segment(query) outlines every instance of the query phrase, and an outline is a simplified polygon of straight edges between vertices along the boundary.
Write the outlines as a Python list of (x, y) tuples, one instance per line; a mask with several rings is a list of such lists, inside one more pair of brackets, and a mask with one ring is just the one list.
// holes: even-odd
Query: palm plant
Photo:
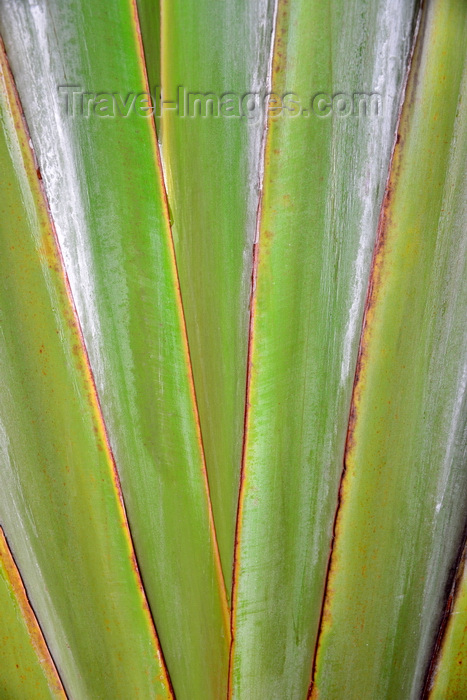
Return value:
[(462, 0), (331, 0), (183, 0), (86, 2), (82, 0), (0, 0), (0, 156), (1, 170), (0, 267), (0, 460), (2, 491), (0, 498), (0, 697), (21, 698), (240, 700), (467, 698), (465, 545), (467, 488), (467, 208), (467, 4)]

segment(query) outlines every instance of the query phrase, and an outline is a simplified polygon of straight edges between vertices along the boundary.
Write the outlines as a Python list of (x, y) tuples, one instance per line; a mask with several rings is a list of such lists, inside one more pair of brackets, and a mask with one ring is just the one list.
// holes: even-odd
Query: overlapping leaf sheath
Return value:
[(225, 595), (212, 524), (173, 252), (153, 120), (143, 93), (148, 90), (134, 2), (125, 0), (94, 3), (78, 0), (41, 3), (1, 0), (1, 26), (37, 154), (68, 271), (122, 483), (132, 533), (146, 591), (178, 700), (219, 698), (225, 691), (228, 643)]
[[(0, 373), (2, 388), (0, 395), (0, 521), (11, 546), (36, 613), (67, 690), (76, 698), (170, 698), (157, 642), (140, 581), (110, 453), (82, 341), (73, 310), (46, 205), (6, 61), (0, 45), (0, 168), (2, 187), (0, 212)], [(7, 622), (8, 608), (1, 608), (2, 625)], [(33, 692), (16, 697), (38, 697)]]
[(20, 577), (10, 552), (3, 532), (0, 527), (0, 695), (5, 698), (28, 698), (64, 700), (66, 698), (61, 682), (49, 653), (33, 611), (30, 606)]
[(463, 700), (467, 695), (467, 572), (466, 561), (464, 553), (457, 589), (454, 593), (455, 597), (452, 601), (452, 606), (441, 644), (438, 657), (433, 669), (433, 674), (429, 681), (431, 686), (427, 688), (429, 700)]
[(283, 113), (271, 112), (268, 125), (253, 297), (245, 447), (236, 557), (231, 696), (252, 700), (305, 697), (310, 680), (313, 650), (318, 628), (344, 448), (356, 356), (372, 249), (388, 166), (411, 36), (413, 2), (311, 2), (307, 0), (278, 1), (271, 90), (277, 95), (293, 92)]
[(318, 652), (312, 698), (369, 700), (375, 698), (419, 698), (450, 584), (450, 572), (462, 543), (467, 499), (466, 453), (467, 449), (467, 328), (465, 320), (467, 301), (467, 37), (467, 4), (461, 0), (432, 0), (426, 4), (411, 71), (382, 216), (373, 267), (350, 423), (342, 495)]
[(222, 0), (161, 0), (162, 34), (162, 99), (168, 103), (162, 114), (162, 145), (178, 264), (214, 514), (225, 580), (230, 595), (244, 417), (249, 304), (253, 241), (255, 232), (261, 140), (264, 120), (261, 107), (264, 96), (271, 39), (273, 0)]

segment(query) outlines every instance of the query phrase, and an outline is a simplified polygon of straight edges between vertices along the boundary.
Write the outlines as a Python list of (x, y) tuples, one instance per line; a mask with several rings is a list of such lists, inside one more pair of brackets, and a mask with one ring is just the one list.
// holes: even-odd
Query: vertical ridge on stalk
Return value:
[[(251, 366), (254, 320), (255, 295), (258, 260), (258, 248), (263, 195), (268, 126), (268, 116), (265, 110), (260, 152), (260, 163), (258, 175), (258, 203), (257, 207), (255, 233), (252, 256), (251, 284), (249, 304), (250, 315), (248, 328), (246, 380), (245, 385), (245, 400), (243, 434), (239, 483), (234, 546), (232, 570), (232, 584), (230, 624), (231, 636), (231, 641), (229, 657), (228, 682), (228, 690), (227, 697), (231, 698), (232, 688), (233, 658), (235, 634), (235, 609), (236, 589), (238, 584), (237, 577), (237, 559), (239, 547), (240, 533), (239, 533), (242, 517), (241, 513), (245, 472), (245, 452), (249, 412), (250, 405), (249, 400), (251, 373)], [(281, 0), (275, 0), (271, 29), (270, 48), (266, 85), (268, 92), (272, 87), (272, 73), (276, 36), (278, 8)]]
[[(9, 0), (0, 0), (0, 21), (52, 211), (118, 470), (141, 575), (177, 700), (214, 700), (225, 693), (229, 643), (228, 611), (211, 514), (171, 232), (155, 127), (148, 101), (149, 86), (142, 46), (136, 3), (132, 0), (112, 0), (104, 4), (91, 4), (78, 0), (65, 3), (55, 0), (43, 5), (28, 1), (19, 5)], [(76, 85), (75, 113), (67, 114), (57, 86)], [(88, 103), (86, 117), (80, 108), (81, 100)]]
[[(162, 117), (162, 149), (175, 246), (185, 312), (214, 517), (227, 592), (230, 597), (237, 502), (243, 431), (250, 282), (258, 196), (258, 174), (262, 129), (260, 103), (265, 86), (273, 0), (230, 1), (214, 4), (208, 0), (162, 0), (162, 90), (165, 101), (178, 101), (178, 107), (164, 110)], [(222, 104), (229, 95), (237, 107), (237, 115), (226, 113)], [(190, 112), (190, 94), (198, 99)], [(211, 95), (213, 115), (210, 111), (207, 95)]]
[[(349, 2), (330, 5), (298, 0), (279, 0), (272, 71), (272, 92), (283, 100), (279, 115), (269, 114), (259, 232), (255, 249), (257, 275), (253, 279), (252, 321), (243, 472), (238, 518), (230, 675), (230, 697), (257, 700), (268, 697), (302, 698), (307, 694), (311, 661), (319, 622), (347, 425), (351, 390), (372, 247), (377, 227), (377, 214), (383, 193), (413, 28), (414, 3), (399, 3), (396, 13), (384, 3)], [(336, 94), (348, 101), (356, 88), (365, 93), (379, 93), (386, 108), (378, 117), (364, 119), (351, 108), (346, 117), (339, 116)], [(313, 97), (319, 93), (330, 102), (328, 114), (321, 115)]]
[[(353, 412), (353, 402), (361, 369), (362, 355), (362, 346), (360, 338), (350, 402), (348, 423), (345, 441), (343, 462), (337, 495), (337, 501), (333, 521), (332, 534), (324, 584), (320, 615), (311, 668), (311, 679), (308, 691), (308, 698), (312, 695), (317, 657), (322, 629), (325, 618), (326, 598), (332, 566), (332, 561), (336, 539), (338, 521), (343, 499), (343, 491), (346, 475), (346, 463), (345, 456), (352, 437), (354, 417)], [(421, 20), (421, 6), (418, 12), (412, 42), (412, 46), (406, 69), (403, 88), (401, 92), (397, 121), (386, 181), (385, 194), (389, 186), (395, 149), (399, 139), (398, 134), (404, 101), (406, 96), (407, 85), (410, 73)], [(369, 281), (363, 314), (361, 338), (364, 334), (366, 315), (369, 301), (376, 255), (379, 245), (380, 228), (378, 227), (369, 273)]]
[(390, 696), (419, 697), (445, 602), (445, 594), (464, 534), (467, 487), (464, 466), (467, 434), (466, 405), (467, 334), (464, 326), (467, 299), (466, 172), (467, 152), (467, 119), (461, 106), (467, 96), (467, 9), (464, 2), (431, 0), (424, 5), (382, 211), (366, 308), (345, 458), (344, 497), (340, 508), (311, 697), (339, 698), (345, 688), (346, 697), (361, 699)]
[[(216, 571), (218, 576), (225, 625), (228, 630), (229, 611), (226, 588), (220, 558), (217, 535), (213, 516), (208, 477), (206, 468), (204, 448), (199, 417), (198, 403), (194, 384), (190, 348), (188, 342), (185, 314), (181, 292), (179, 275), (170, 220), (169, 205), (167, 193), (166, 179), (161, 158), (161, 153), (156, 130), (156, 121), (154, 121), (152, 130), (154, 154), (156, 160), (162, 195), (165, 219), (167, 223), (169, 244), (173, 278), (175, 282), (174, 287), (177, 308), (179, 313), (180, 325), (182, 329), (182, 341), (187, 371), (191, 399), (193, 407), (196, 434), (201, 460), (201, 465), (206, 495), (206, 505), (212, 536)], [(139, 17), (137, 0), (133, 0), (134, 24), (137, 35), (140, 52), (140, 59), (147, 92), (150, 93), (150, 86), (147, 64), (144, 58), (144, 51)], [(139, 6), (147, 11), (145, 0), (140, 0)]]
[(115, 468), (90, 369), (52, 221), (20, 105), (4, 51), (0, 41), (0, 158), (6, 185), (3, 192), (0, 240), (2, 269), (0, 291), (2, 326), (0, 349), (0, 369), (4, 389), (0, 403), (0, 451), (3, 491), (0, 501), (0, 518), (35, 610), (66, 687), (76, 694), (122, 697), (129, 692), (141, 697), (150, 694), (169, 699), (170, 694), (156, 634), (142, 589)]

